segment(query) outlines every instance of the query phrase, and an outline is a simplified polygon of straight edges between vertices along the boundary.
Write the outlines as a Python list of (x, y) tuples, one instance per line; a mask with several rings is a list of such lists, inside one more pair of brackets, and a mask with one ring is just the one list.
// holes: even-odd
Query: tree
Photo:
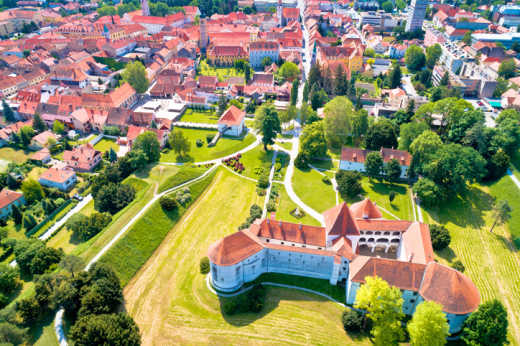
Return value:
[(65, 128), (64, 124), (57, 120), (56, 119), (53, 123), (53, 132), (57, 134), (63, 134), (65, 132)]
[(1, 262), (0, 267), (0, 294), (9, 295), (14, 291), (21, 286), (19, 279), (19, 271), (17, 267), (13, 267)]
[(366, 134), (369, 126), (368, 119), (368, 113), (366, 110), (360, 109), (362, 110), (357, 111), (352, 118), (352, 135), (353, 133), (355, 143), (359, 144), (359, 143)]
[(438, 148), (442, 145), (442, 141), (438, 135), (438, 134), (432, 131), (427, 130), (422, 132), (419, 136), (415, 138), (409, 147), (410, 153), (413, 156), (411, 169), (416, 173), (421, 173), (423, 165), (424, 165), (430, 161), (436, 152)]
[(348, 308), (348, 309), (343, 312), (342, 317), (342, 321), (345, 331), (356, 332), (360, 332), (363, 325), (363, 317), (362, 313), (356, 310)]
[(222, 94), (219, 98), (218, 103), (218, 114), (221, 115), (225, 112), (228, 107), (228, 99), (223, 95)]
[(426, 64), (428, 68), (433, 69), (442, 54), (442, 50), (441, 46), (437, 43), (433, 45), (426, 48)]
[(317, 109), (322, 107), (328, 100), (328, 96), (324, 89), (322, 88), (320, 89), (311, 91), (311, 105), (314, 110), (318, 110)]
[(95, 209), (101, 212), (108, 212), (113, 215), (130, 203), (135, 197), (135, 190), (132, 186), (125, 184), (115, 183), (109, 182), (108, 184), (104, 185), (102, 189), (99, 190), (95, 196), (94, 201)]
[(22, 190), (25, 198), (29, 204), (40, 200), (44, 198), (45, 195), (42, 187), (38, 181), (28, 178), (30, 179), (25, 179), (21, 187)]
[(40, 314), (40, 306), (38, 302), (33, 295), (32, 297), (22, 299), (16, 302), (16, 308), (17, 312), (20, 316), (26, 326), (28, 326), (32, 324), (39, 318)]
[(22, 329), (13, 324), (6, 322), (0, 322), (0, 344), (13, 345), (20, 345), (25, 343), (27, 337), (25, 329)]
[(201, 274), (208, 274), (210, 271), (210, 262), (208, 257), (206, 256), (202, 258), (201, 259), (199, 265)]
[(299, 79), (294, 79), (292, 85), (290, 98), (292, 107), (293, 106), (295, 106), (297, 102), (298, 94), (299, 83)]
[(460, 40), (463, 42), (467, 45), (470, 45), (472, 41), (472, 33), (471, 31), (467, 31), (464, 35), (462, 39)]
[(442, 346), (446, 344), (446, 339), (449, 334), (449, 325), (445, 314), (442, 310), (442, 306), (432, 301), (424, 301), (417, 306), (417, 307), (410, 322), (408, 323), (407, 327), (410, 337), (410, 342), (411, 346)]
[(274, 140), (281, 131), (280, 121), (278, 117), (278, 114), (274, 108), (275, 107), (270, 107), (266, 109), (265, 117), (262, 122), (262, 125), (260, 131), (262, 135), (262, 142), (264, 146), (264, 150), (268, 151), (267, 150), (267, 145), (271, 145), (274, 144)]
[(15, 122), (16, 120), (14, 113), (12, 109), (7, 103), (4, 98), (2, 101), (2, 103), (3, 115), (7, 123), (8, 122)]
[(335, 72), (334, 85), (334, 94), (340, 96), (344, 96), (347, 94), (348, 90), (348, 82), (349, 84), (345, 70), (342, 64), (338, 64), (338, 65)]
[(380, 153), (381, 152), (374, 151), (367, 154), (365, 162), (365, 171), (367, 175), (371, 178), (380, 178), (383, 170), (383, 159)]
[(365, 278), (365, 283), (359, 288), (354, 305), (355, 308), (362, 309), (367, 311), (367, 316), (373, 321), (373, 327), (370, 333), (373, 335), (375, 345), (397, 345), (399, 341), (403, 338), (403, 331), (401, 325), (401, 319), (405, 316), (402, 312), (403, 299), (399, 290), (397, 287), (392, 287), (385, 281), (378, 277), (371, 277), (369, 276)]
[(506, 309), (500, 301), (493, 299), (495, 300), (488, 301), (480, 305), (477, 311), (473, 312), (465, 322), (465, 326), (463, 330), (462, 339), (464, 341), (469, 345), (480, 345), (485, 346), (504, 345), (508, 343), (507, 339), (508, 317)]
[(301, 135), (300, 140), (300, 149), (303, 154), (309, 159), (322, 157), (326, 156), (327, 150), (327, 144), (325, 138), (322, 122), (316, 122), (305, 126)]
[(334, 148), (340, 148), (343, 144), (347, 142), (348, 137), (352, 135), (352, 119), (355, 113), (354, 108), (350, 100), (345, 96), (337, 96), (326, 104), (324, 108), (324, 125), (323, 125), (325, 137), (327, 141), (328, 146)]
[(449, 231), (444, 226), (435, 224), (430, 224), (430, 233), (432, 244), (433, 249), (437, 251), (443, 250), (444, 248), (448, 247), (451, 241), (451, 237)]
[(271, 65), (272, 63), (272, 59), (268, 56), (266, 56), (262, 59), (261, 64), (262, 68), (266, 68), (264, 67)]
[(429, 130), (429, 126), (424, 122), (417, 122), (413, 121), (408, 123), (404, 123), (400, 125), (399, 149), (402, 150), (408, 151), (413, 141), (425, 131)]
[(167, 211), (171, 211), (177, 208), (178, 206), (178, 204), (175, 198), (170, 196), (165, 196), (162, 196), (159, 201), (162, 208)]
[(385, 118), (380, 118), (371, 125), (368, 129), (366, 137), (365, 142), (367, 149), (374, 150), (380, 150), (382, 147), (387, 148), (396, 148), (398, 143), (397, 142), (397, 137), (394, 126), (390, 120)]
[(391, 90), (392, 89), (399, 87), (401, 84), (402, 73), (399, 64), (394, 64), (392, 68), (389, 72), (388, 75), (388, 79)]
[(15, 224), (16, 225), (20, 225), (22, 221), (23, 215), (19, 207), (15, 204), (13, 204), (12, 207), (12, 211), (11, 215)]
[(143, 93), (147, 91), (149, 84), (145, 67), (140, 61), (133, 61), (135, 62), (128, 63), (125, 68), (121, 75), (124, 81), (128, 82), (135, 90), (138, 93)]
[(381, 4), (382, 8), (385, 12), (389, 13), (393, 12), (394, 8), (394, 7), (393, 3), (389, 0), (386, 1)]
[(492, 226), (490, 230), (491, 233), (497, 224), (501, 225), (508, 221), (511, 217), (512, 208), (510, 206), (507, 200), (500, 200), (494, 204), (493, 209), (493, 215), (495, 219)]
[(342, 198), (345, 199), (355, 197), (359, 195), (362, 191), (361, 181), (362, 177), (360, 173), (356, 171), (350, 171), (338, 170), (335, 177), (338, 186), (338, 190)]
[(117, 155), (113, 148), (110, 148), (108, 152), (108, 160), (112, 163), (113, 163), (117, 161)]
[(284, 81), (292, 81), (300, 75), (300, 72), (298, 66), (292, 62), (287, 61), (282, 64), (282, 65), (277, 72), (279, 77)]
[(146, 131), (138, 136), (133, 143), (132, 148), (138, 150), (142, 150), (145, 154), (149, 163), (155, 162), (159, 161), (160, 157), (160, 145), (156, 133), (150, 131)]
[(415, 72), (420, 71), (424, 67), (426, 62), (426, 58), (422, 48), (416, 45), (412, 45), (405, 51), (405, 62), (407, 66), (410, 71)]
[(388, 181), (394, 182), (398, 181), (401, 176), (402, 170), (402, 169), (397, 159), (393, 158), (385, 164), (384, 169), (385, 176)]
[(188, 154), (190, 150), (190, 146), (191, 146), (189, 141), (188, 138), (186, 138), (181, 130), (175, 130), (171, 132), (170, 133), (169, 138), (169, 142), (170, 146), (176, 153), (182, 157), (183, 157)]
[(24, 214), (22, 224), (26, 231), (27, 231), (31, 229), (35, 226), (36, 226), (36, 221), (34, 217), (31, 212), (27, 212), (25, 213)]
[(47, 125), (45, 123), (42, 119), (39, 113), (35, 113), (33, 119), (32, 128), (37, 132), (42, 132), (46, 130), (47, 129)]
[(508, 79), (514, 77), (516, 73), (516, 65), (514, 59), (508, 59), (506, 60), (505, 60), (500, 64), (498, 72), (499, 76), (505, 79)]
[(71, 276), (74, 278), (75, 273), (79, 272), (84, 266), (84, 261), (79, 257), (72, 255), (66, 255), (61, 261), (59, 264), (60, 267), (69, 272), (70, 272)]
[(140, 339), (139, 329), (131, 317), (125, 314), (121, 313), (117, 314), (86, 315), (79, 318), (71, 328), (70, 332), (70, 336), (75, 345), (81, 346), (90, 345), (114, 345), (137, 346), (141, 344)]
[(436, 206), (443, 198), (442, 192), (436, 184), (431, 180), (427, 178), (420, 178), (413, 186), (413, 191), (417, 196), (422, 204), (425, 206)]
[(488, 173), (485, 179), (490, 179), (492, 180), (497, 179), (503, 176), (507, 171), (509, 167), (510, 163), (510, 158), (508, 154), (501, 148), (488, 159), (486, 168)]
[(450, 84), (449, 72), (447, 71), (446, 71), (443, 76), (440, 82), (440, 85), (443, 86), (449, 86)]

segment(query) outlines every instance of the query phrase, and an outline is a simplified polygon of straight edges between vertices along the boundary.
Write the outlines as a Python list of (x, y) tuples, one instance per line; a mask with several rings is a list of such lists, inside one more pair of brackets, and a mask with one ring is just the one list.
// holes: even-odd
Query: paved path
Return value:
[(63, 217), (47, 230), (44, 234), (39, 237), (40, 240), (45, 240), (47, 239), (66, 223), (66, 221), (76, 213), (78, 212), (89, 203), (92, 199), (93, 198), (91, 194), (89, 194), (72, 209)]
[[(337, 187), (337, 183), (334, 177), (333, 178), (329, 178), (331, 182), (333, 190), (334, 190), (336, 199), (336, 205), (340, 204), (339, 203), (339, 192)], [(320, 175), (329, 177), (321, 171), (328, 171), (330, 170), (320, 169), (310, 164), (308, 164), (309, 167), (317, 171)]]
[(508, 175), (517, 187), (520, 189), (520, 179), (519, 181), (517, 177), (516, 179), (516, 177), (510, 169), (508, 169), (507, 173)]
[(278, 151), (275, 150), (272, 159), (272, 164), (269, 176), (269, 185), (266, 191), (266, 193), (262, 214), (262, 219), (266, 218), (267, 212), (267, 205), (270, 198), (270, 196), (275, 170), (275, 164)]
[(319, 213), (305, 204), (297, 195), (294, 191), (292, 185), (292, 177), (294, 173), (294, 161), (298, 153), (299, 144), (299, 140), (296, 136), (293, 140), (293, 144), (292, 149), (289, 153), (290, 155), (290, 161), (288, 166), (284, 180), (284, 185), (289, 196), (300, 208), (320, 222), (321, 226), (325, 226), (323, 215)]

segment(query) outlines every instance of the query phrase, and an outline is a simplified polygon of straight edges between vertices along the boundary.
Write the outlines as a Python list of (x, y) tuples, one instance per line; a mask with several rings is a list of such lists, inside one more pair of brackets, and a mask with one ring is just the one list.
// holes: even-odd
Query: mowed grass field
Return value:
[(182, 116), (180, 121), (185, 122), (203, 123), (212, 124), (217, 124), (219, 119), (219, 116), (213, 111), (199, 111), (191, 109), (187, 109), (183, 115)]
[(312, 169), (302, 170), (295, 167), (292, 179), (292, 183), (294, 191), (302, 201), (310, 207), (321, 213), (335, 206), (336, 204), (336, 194), (331, 184), (325, 184), (322, 180), (323, 176), (317, 171)]
[[(255, 184), (224, 170), (220, 170), (206, 191), (183, 216), (148, 261), (124, 289), (126, 309), (138, 324), (141, 332), (143, 345), (200, 344), (244, 345), (251, 344), (314, 344), (341, 345), (354, 343), (344, 331), (341, 322), (342, 307), (315, 295), (293, 290), (268, 287), (266, 306), (260, 314), (241, 314), (231, 317), (223, 316), (218, 298), (208, 290), (204, 276), (199, 273), (199, 259), (207, 255), (208, 246), (224, 236), (233, 233), (248, 215), (250, 205), (257, 201)], [(369, 341), (361, 340), (365, 345)]]
[[(433, 210), (422, 209), (424, 222), (444, 224), (450, 231), (452, 239), (450, 247), (437, 254), (437, 259), (444, 263), (450, 263), (457, 259), (461, 260), (466, 269), (465, 274), (469, 276), (479, 289), (482, 301), (487, 301), (495, 298), (500, 300), (506, 306), (509, 316), (509, 337), (512, 344), (520, 345), (520, 258), (519, 252), (513, 245), (509, 228), (516, 227), (520, 219), (520, 202), (519, 191), (507, 175), (497, 182), (486, 186), (473, 184), (465, 197), (446, 203), (440, 208)], [(497, 226), (490, 234), (490, 229), (494, 220), (492, 214), (492, 203), (494, 198), (499, 199), (507, 199), (513, 209), (512, 218), (507, 225)]]
[(106, 152), (112, 148), (116, 153), (119, 151), (119, 145), (115, 142), (117, 141), (110, 139), (104, 138), (94, 145), (94, 148), (102, 153)]
[(276, 214), (276, 219), (279, 220), (308, 225), (320, 226), (320, 222), (309, 215), (306, 215), (300, 218), (294, 217), (291, 213), (297, 206), (290, 198), (285, 189), (283, 184), (274, 183), (273, 186), (278, 186), (278, 190), (279, 196), (278, 195)]
[[(255, 136), (249, 133), (244, 138), (236, 138), (224, 137), (220, 138), (216, 145), (212, 147), (207, 146), (206, 138), (207, 134), (216, 135), (217, 131), (183, 128), (179, 130), (182, 131), (185, 137), (187, 137), (191, 145), (191, 148), (189, 154), (189, 161), (200, 162), (224, 157), (242, 149), (246, 147), (255, 141)], [(185, 161), (187, 159), (179, 160), (178, 156), (172, 149), (169, 152), (161, 154), (160, 162), (176, 162)], [(196, 140), (198, 139), (202, 140), (203, 144), (200, 148), (196, 146)]]

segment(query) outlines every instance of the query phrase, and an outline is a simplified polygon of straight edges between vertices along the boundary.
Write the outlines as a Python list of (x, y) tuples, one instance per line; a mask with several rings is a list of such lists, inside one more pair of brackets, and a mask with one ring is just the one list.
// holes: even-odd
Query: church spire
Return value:
[(150, 12), (148, 2), (148, 0), (141, 0), (141, 4), (142, 14), (144, 16), (150, 16)]

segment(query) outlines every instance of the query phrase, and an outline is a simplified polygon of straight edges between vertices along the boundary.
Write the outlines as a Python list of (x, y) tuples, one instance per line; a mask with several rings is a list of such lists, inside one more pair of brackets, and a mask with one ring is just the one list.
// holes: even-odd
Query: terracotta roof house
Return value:
[(165, 130), (149, 128), (132, 125), (128, 127), (126, 140), (129, 146), (131, 146), (134, 140), (141, 134), (148, 131), (154, 132), (157, 136), (157, 138), (160, 144), (161, 148), (165, 146), (168, 140), (168, 131)]
[(71, 189), (75, 184), (77, 180), (76, 175), (74, 171), (69, 169), (64, 169), (50, 168), (40, 175), (39, 179), (40, 185), (52, 188), (56, 188), (62, 191), (67, 191)]
[(49, 163), (51, 160), (51, 154), (49, 149), (48, 148), (44, 148), (40, 150), (31, 155), (30, 159), (33, 161), (35, 161), (45, 164)]
[(95, 150), (93, 146), (89, 143), (87, 143), (76, 147), (71, 150), (64, 151), (63, 155), (63, 159), (70, 168), (76, 171), (83, 172), (90, 172), (100, 163), (102, 159), (102, 155), (100, 151)]
[(404, 314), (412, 315), (421, 301), (434, 301), (442, 306), (450, 327), (449, 332), (453, 334), (459, 332), (468, 316), (479, 307), (480, 297), (478, 290), (470, 279), (458, 271), (435, 262), (428, 225), (417, 222), (384, 219), (378, 207), (368, 198), (349, 207), (345, 202), (323, 212), (323, 226), (311, 226), (276, 220), (274, 213), (268, 218), (255, 221), (250, 227), (227, 236), (211, 245), (207, 251), (210, 262), (210, 282), (213, 287), (225, 292), (237, 291), (244, 284), (254, 280), (264, 273), (275, 273), (325, 279), (332, 285), (342, 282), (345, 288), (345, 304), (354, 304), (359, 289), (366, 281), (366, 277), (377, 276), (401, 290)]
[(241, 110), (232, 104), (224, 113), (223, 113), (218, 122), (218, 130), (221, 134), (226, 135), (237, 137), (241, 135), (245, 128), (245, 111)]
[(4, 219), (10, 216), (12, 212), (13, 205), (20, 206), (26, 203), (23, 194), (21, 193), (4, 188), (0, 192), (0, 219)]
[(39, 150), (40, 149), (46, 146), (48, 142), (51, 138), (57, 141), (57, 136), (52, 132), (48, 130), (47, 130), (33, 137), (30, 144), (31, 149)]
[[(340, 162), (340, 169), (361, 172), (365, 172), (365, 164), (366, 156), (372, 151), (365, 149), (357, 148), (343, 147), (342, 150)], [(411, 163), (412, 156), (408, 152), (400, 150), (385, 148), (381, 148), (380, 153), (385, 163), (386, 163), (394, 159), (397, 160), (401, 167), (401, 179), (405, 179), (407, 175), (407, 171)]]
[(247, 52), (243, 47), (239, 45), (235, 46), (231, 45), (218, 45), (220, 46), (211, 45), (208, 50), (207, 57), (210, 64), (220, 66), (232, 66), (235, 61), (239, 59), (248, 60), (249, 56)]

